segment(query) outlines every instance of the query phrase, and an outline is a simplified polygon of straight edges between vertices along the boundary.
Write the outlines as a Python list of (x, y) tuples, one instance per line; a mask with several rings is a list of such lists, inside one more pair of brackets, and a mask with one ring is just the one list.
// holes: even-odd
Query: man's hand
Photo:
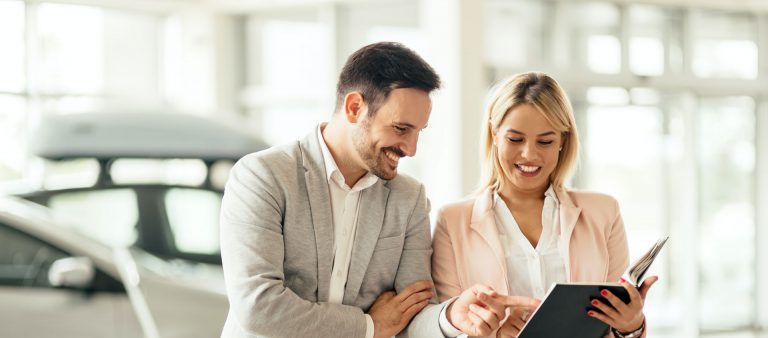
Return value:
[(395, 336), (403, 330), (414, 316), (425, 307), (433, 296), (433, 283), (429, 281), (418, 281), (408, 286), (398, 294), (392, 291), (386, 292), (380, 295), (372, 306), (368, 313), (371, 317), (374, 323), (374, 338), (389, 337)]
[(447, 310), (447, 317), (450, 323), (455, 327), (470, 336), (487, 336), (500, 327), (500, 322), (506, 317), (506, 307), (535, 307), (539, 305), (539, 301), (528, 297), (506, 296), (499, 294), (490, 287), (478, 284), (464, 291), (454, 302), (450, 304)]

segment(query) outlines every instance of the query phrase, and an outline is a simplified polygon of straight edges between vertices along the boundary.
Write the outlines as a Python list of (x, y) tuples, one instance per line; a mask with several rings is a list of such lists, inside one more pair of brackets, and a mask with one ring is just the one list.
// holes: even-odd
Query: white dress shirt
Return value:
[(560, 233), (559, 210), (559, 202), (551, 185), (545, 193), (544, 205), (542, 211), (542, 232), (535, 249), (521, 231), (518, 224), (507, 206), (497, 193), (494, 193), (494, 209), (500, 240), (505, 252), (510, 295), (534, 297), (540, 299), (545, 295), (550, 286), (554, 283), (567, 281), (564, 258), (560, 255), (557, 244)]
[[(318, 138), (321, 146), (329, 187), (334, 233), (333, 241), (334, 258), (330, 286), (328, 302), (342, 304), (351, 259), (351, 255), (356, 231), (361, 192), (375, 184), (379, 178), (369, 172), (365, 175), (351, 188), (347, 184), (326, 144), (322, 135), (322, 125), (318, 129)], [(366, 338), (372, 338), (374, 334), (374, 325), (371, 316), (366, 313)]]
[[(365, 175), (352, 187), (348, 187), (322, 135), (323, 124), (318, 129), (318, 137), (324, 162), (329, 185), (334, 233), (334, 241), (333, 245), (334, 257), (328, 302), (342, 304), (351, 259), (351, 255), (356, 231), (361, 191), (370, 187), (378, 181), (378, 177), (369, 172)], [(455, 337), (462, 333), (452, 326), (447, 319), (446, 312), (447, 304), (441, 312), (439, 324), (441, 329), (446, 337)], [(371, 316), (365, 313), (366, 323), (366, 338), (372, 338), (374, 334), (374, 324)]]
[[(494, 192), (494, 210), (499, 237), (506, 256), (509, 295), (526, 296), (541, 299), (546, 293), (552, 283), (566, 281), (564, 261), (560, 256), (557, 244), (557, 239), (560, 233), (559, 226), (559, 202), (551, 185), (545, 193), (545, 199), (542, 214), (542, 233), (535, 249), (530, 243), (520, 229), (511, 212), (499, 195)], [(450, 325), (443, 310), (440, 317), (441, 328), (445, 337), (457, 337), (462, 333)]]

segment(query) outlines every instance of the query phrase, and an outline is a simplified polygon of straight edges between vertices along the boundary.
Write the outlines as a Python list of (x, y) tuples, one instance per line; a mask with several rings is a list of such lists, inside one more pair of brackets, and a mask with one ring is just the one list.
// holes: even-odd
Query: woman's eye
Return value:
[(553, 143), (553, 141), (549, 140), (543, 140), (538, 142), (540, 143), (538, 144), (545, 145), (549, 145)]
[(523, 141), (523, 139), (521, 138), (508, 138), (509, 141), (515, 143), (519, 143)]

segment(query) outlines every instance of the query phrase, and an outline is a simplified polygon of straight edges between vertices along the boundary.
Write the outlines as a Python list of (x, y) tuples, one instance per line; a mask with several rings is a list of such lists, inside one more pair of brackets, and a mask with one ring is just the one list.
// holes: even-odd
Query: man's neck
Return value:
[(356, 164), (352, 156), (354, 150), (348, 137), (349, 130), (340, 124), (332, 119), (328, 124), (321, 128), (323, 138), (336, 164), (344, 179), (347, 186), (352, 187), (367, 173), (367, 170)]

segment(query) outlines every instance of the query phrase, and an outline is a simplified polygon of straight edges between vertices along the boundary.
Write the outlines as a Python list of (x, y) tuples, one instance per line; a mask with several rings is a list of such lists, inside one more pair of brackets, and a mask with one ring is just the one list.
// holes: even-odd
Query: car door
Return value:
[(83, 289), (61, 288), (53, 287), (48, 280), (48, 271), (52, 263), (58, 259), (72, 256), (70, 254), (42, 240), (5, 224), (0, 218), (0, 325), (3, 337), (58, 337), (62, 338), (75, 337), (81, 338), (94, 337), (141, 337), (141, 330), (132, 312), (131, 306), (121, 283), (97, 268), (90, 287)]

